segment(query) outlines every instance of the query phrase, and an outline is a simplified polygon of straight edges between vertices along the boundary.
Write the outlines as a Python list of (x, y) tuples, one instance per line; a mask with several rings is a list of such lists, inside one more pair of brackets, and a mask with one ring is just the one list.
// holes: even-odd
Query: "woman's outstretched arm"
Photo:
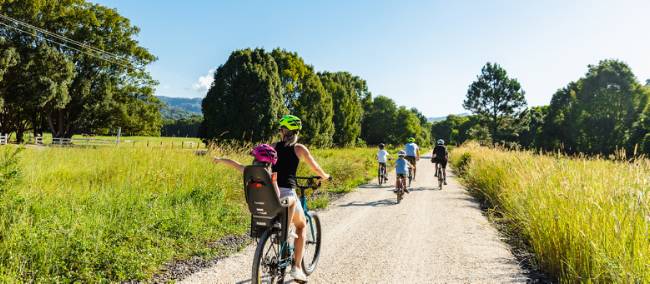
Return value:
[(324, 179), (329, 179), (330, 175), (325, 172), (319, 165), (315, 160), (309, 151), (304, 145), (300, 144), (296, 144), (294, 148), (294, 150), (297, 156), (302, 160), (304, 160), (317, 175)]

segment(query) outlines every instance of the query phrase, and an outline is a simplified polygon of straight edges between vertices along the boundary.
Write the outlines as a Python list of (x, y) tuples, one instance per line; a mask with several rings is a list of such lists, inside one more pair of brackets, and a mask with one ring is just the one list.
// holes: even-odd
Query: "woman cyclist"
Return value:
[(324, 179), (329, 179), (330, 176), (322, 169), (304, 145), (297, 143), (299, 132), (302, 128), (301, 120), (297, 117), (292, 115), (286, 115), (279, 121), (280, 127), (281, 140), (273, 144), (278, 156), (278, 161), (273, 167), (273, 171), (277, 173), (277, 181), (279, 188), (281, 197), (293, 197), (294, 203), (290, 208), (290, 216), (292, 216), (292, 221), (296, 228), (296, 234), (299, 236), (295, 240), (294, 266), (291, 271), (291, 275), (295, 280), (302, 281), (307, 281), (307, 278), (302, 269), (302, 258), (304, 251), (306, 232), (305, 228), (306, 222), (303, 210), (294, 188), (296, 188), (296, 174), (300, 160), (306, 161), (314, 173)]

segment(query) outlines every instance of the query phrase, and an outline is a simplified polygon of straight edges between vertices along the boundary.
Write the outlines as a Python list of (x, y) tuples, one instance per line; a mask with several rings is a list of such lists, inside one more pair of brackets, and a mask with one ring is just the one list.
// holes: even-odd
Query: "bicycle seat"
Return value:
[(252, 216), (251, 223), (251, 235), (254, 237), (258, 236), (269, 227), (273, 227), (276, 222), (280, 220), (281, 224), (285, 224), (287, 209), (282, 203), (275, 190), (271, 174), (266, 167), (259, 165), (251, 165), (245, 167), (243, 176), (246, 201), (250, 212)]

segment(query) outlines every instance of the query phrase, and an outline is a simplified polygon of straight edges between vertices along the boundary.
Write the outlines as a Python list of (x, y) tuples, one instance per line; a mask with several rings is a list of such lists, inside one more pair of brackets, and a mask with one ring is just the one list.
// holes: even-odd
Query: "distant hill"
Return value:
[(161, 110), (161, 114), (164, 119), (178, 120), (179, 119), (192, 117), (193, 116), (202, 115), (201, 104), (203, 98), (183, 98), (173, 97), (157, 96), (165, 105)]
[(432, 122), (437, 122), (442, 121), (446, 119), (446, 116), (441, 116), (443, 117), (430, 117), (429, 116), (428, 121), (434, 123)]
[[(433, 123), (434, 122), (444, 121), (447, 117), (448, 116), (442, 116), (440, 117), (430, 117), (429, 116), (428, 121)], [(461, 116), (468, 116), (471, 114), (467, 113), (462, 113), (460, 114), (456, 114), (454, 115)]]

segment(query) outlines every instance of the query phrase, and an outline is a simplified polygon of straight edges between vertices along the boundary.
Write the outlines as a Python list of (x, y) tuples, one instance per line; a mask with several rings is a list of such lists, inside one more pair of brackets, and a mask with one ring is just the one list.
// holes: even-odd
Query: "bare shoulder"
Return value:
[(294, 150), (297, 156), (305, 158), (311, 156), (310, 152), (306, 146), (302, 144), (295, 144), (294, 146)]
[(302, 144), (296, 143), (294, 146), (294, 150), (297, 152), (308, 153), (309, 151), (306, 146)]

